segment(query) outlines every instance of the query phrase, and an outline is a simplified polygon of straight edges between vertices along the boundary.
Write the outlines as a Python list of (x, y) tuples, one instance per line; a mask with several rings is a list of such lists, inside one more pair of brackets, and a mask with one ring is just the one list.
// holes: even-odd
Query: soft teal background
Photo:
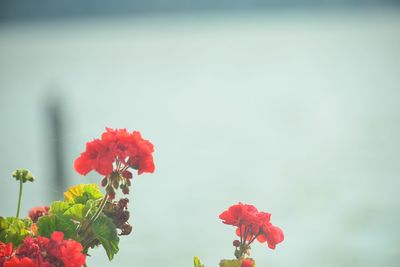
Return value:
[(254, 245), (253, 254), (259, 266), (349, 267), (398, 266), (400, 259), (400, 178), (400, 104), (400, 13), (398, 9), (328, 10), (222, 13), (197, 13), (182, 15), (161, 15), (6, 24), (0, 25), (0, 178), (0, 214), (10, 216), (15, 212), (18, 185), (9, 176), (18, 167), (27, 167), (38, 177), (37, 182), (26, 187), (22, 211), (26, 213), (30, 206), (48, 204), (57, 189), (52, 186), (49, 165), (49, 129), (46, 119), (45, 101), (52, 97), (61, 97), (66, 127), (64, 138), (69, 185), (85, 182), (101, 182), (98, 176), (81, 177), (73, 171), (72, 162), (84, 148), (85, 142), (99, 136), (106, 126), (137, 129), (155, 144), (156, 173), (135, 178), (131, 198), (133, 234), (122, 239), (120, 254), (109, 264), (103, 251), (99, 248), (88, 261), (90, 266), (192, 266), (193, 255), (197, 255), (209, 266), (217, 266), (220, 259), (233, 257), (234, 229), (220, 223), (217, 215), (232, 204), (242, 200), (272, 214), (272, 222), (285, 230), (286, 240), (273, 251), (260, 244)]

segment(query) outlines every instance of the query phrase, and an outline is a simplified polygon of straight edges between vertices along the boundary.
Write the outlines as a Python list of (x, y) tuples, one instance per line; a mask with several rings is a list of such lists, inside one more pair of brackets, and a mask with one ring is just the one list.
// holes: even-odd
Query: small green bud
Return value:
[(34, 177), (31, 172), (25, 169), (16, 169), (12, 174), (12, 175), (17, 181), (20, 180), (24, 183), (28, 181), (33, 182), (35, 178)]

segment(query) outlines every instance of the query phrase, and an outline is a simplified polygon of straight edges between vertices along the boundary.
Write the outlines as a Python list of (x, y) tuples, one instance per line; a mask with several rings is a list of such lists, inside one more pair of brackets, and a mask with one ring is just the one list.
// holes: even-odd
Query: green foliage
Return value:
[(60, 231), (64, 233), (64, 238), (67, 239), (71, 238), (72, 239), (77, 239), (77, 235), (76, 231), (78, 226), (68, 217), (60, 214), (50, 214), (45, 216), (40, 217), (37, 223), (39, 235), (44, 236), (49, 238), (54, 231)]
[(100, 190), (96, 184), (80, 184), (69, 188), (67, 192), (64, 193), (64, 200), (69, 203), (76, 203), (85, 204), (89, 200), (96, 200), (101, 199), (103, 195)]
[(201, 263), (199, 259), (199, 257), (195, 256), (194, 259), (194, 267), (205, 267), (204, 264)]
[(30, 227), (32, 223), (32, 221), (28, 219), (22, 219), (24, 220), (14, 217), (8, 217), (6, 218), (0, 217), (0, 241), (6, 243), (13, 243), (14, 247), (15, 247), (21, 244), (21, 243), (25, 238), (27, 236), (31, 233), (30, 231)]
[(62, 201), (56, 201), (52, 203), (50, 207), (49, 214), (52, 214), (61, 215), (65, 217), (69, 218), (75, 221), (79, 221), (79, 222), (83, 220), (87, 210), (89, 207), (87, 209), (86, 205), (82, 204), (77, 204), (69, 203)]
[(85, 215), (89, 214), (89, 210), (94, 208), (94, 201), (90, 200), (92, 201), (87, 201), (87, 205), (81, 204), (75, 204), (74, 202), (56, 201), (51, 204), (48, 215), (40, 217), (37, 223), (38, 229), (39, 234), (43, 236), (50, 237), (53, 231), (60, 231), (64, 232), (65, 238), (71, 238), (77, 240), (79, 240), (77, 230), (78, 224), (83, 222), (86, 218)]
[(64, 215), (74, 220), (78, 221), (82, 221), (84, 218), (87, 209), (85, 205), (81, 204), (74, 204), (64, 212)]
[(64, 214), (65, 211), (70, 208), (71, 205), (69, 203), (62, 201), (56, 201), (52, 202), (49, 210), (49, 214)]
[(64, 233), (65, 238), (72, 238), (88, 246), (101, 244), (104, 248), (109, 259), (112, 260), (114, 256), (119, 250), (118, 246), (119, 242), (116, 225), (108, 217), (101, 213), (99, 217), (92, 222), (92, 218), (98, 207), (99, 200), (103, 196), (96, 184), (81, 184), (70, 188), (64, 194), (64, 201), (56, 201), (51, 204), (48, 215), (40, 217), (37, 223), (39, 234), (49, 238), (54, 231), (60, 231)]
[(105, 250), (110, 261), (112, 260), (114, 256), (119, 250), (118, 246), (119, 242), (119, 238), (117, 232), (116, 226), (114, 224), (111, 219), (102, 214), (97, 219), (93, 224), (92, 228), (94, 235), (100, 242), (103, 246)]

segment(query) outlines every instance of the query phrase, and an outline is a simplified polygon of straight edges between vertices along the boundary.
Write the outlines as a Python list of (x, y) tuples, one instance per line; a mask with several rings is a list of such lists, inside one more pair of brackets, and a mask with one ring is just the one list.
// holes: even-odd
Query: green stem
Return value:
[(22, 194), (23, 186), (23, 181), (24, 180), (20, 179), (20, 186), (19, 190), (18, 203), (16, 217), (19, 218), (21, 203)]
[(97, 238), (95, 238), (86, 235), (86, 231), (94, 221), (98, 218), (105, 206), (108, 199), (109, 194), (107, 193), (106, 193), (101, 201), (101, 202), (97, 211), (96, 212), (88, 222), (85, 228), (82, 229), (83, 233), (83, 237), (81, 242), (83, 246), (83, 251), (86, 253), (89, 248), (91, 242)]
[(91, 223), (93, 223), (97, 218), (100, 214), (104, 208), (106, 203), (108, 199), (109, 194), (107, 193), (106, 193), (103, 198), (100, 204), (98, 209), (94, 215), (91, 219)]
[(94, 215), (87, 221), (81, 222), (81, 224), (79, 225), (77, 230), (78, 234), (81, 233), (80, 235), (84, 238), (82, 238), (83, 241), (86, 237), (85, 233), (90, 226), (97, 218), (100, 214), (104, 208), (108, 198), (108, 193), (106, 193), (106, 194), (101, 201), (101, 202), (99, 205), (99, 207)]

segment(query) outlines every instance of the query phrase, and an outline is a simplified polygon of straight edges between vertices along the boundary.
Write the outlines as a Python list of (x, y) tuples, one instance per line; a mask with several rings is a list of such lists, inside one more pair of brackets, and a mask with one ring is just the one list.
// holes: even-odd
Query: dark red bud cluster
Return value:
[(103, 211), (105, 215), (112, 219), (117, 228), (121, 230), (121, 233), (118, 235), (128, 235), (130, 234), (132, 230), (132, 226), (128, 223), (128, 221), (130, 217), (130, 212), (126, 209), (129, 209), (127, 205), (129, 201), (127, 198), (123, 198), (118, 201), (108, 202), (107, 202), (105, 207)]
[(121, 173), (116, 171), (111, 174), (112, 175), (106, 176), (101, 182), (102, 187), (106, 187), (106, 191), (109, 195), (109, 199), (112, 200), (115, 198), (115, 193), (118, 188), (122, 189), (122, 193), (126, 195), (130, 192), (129, 188), (131, 185), (132, 173), (128, 171), (124, 171)]

